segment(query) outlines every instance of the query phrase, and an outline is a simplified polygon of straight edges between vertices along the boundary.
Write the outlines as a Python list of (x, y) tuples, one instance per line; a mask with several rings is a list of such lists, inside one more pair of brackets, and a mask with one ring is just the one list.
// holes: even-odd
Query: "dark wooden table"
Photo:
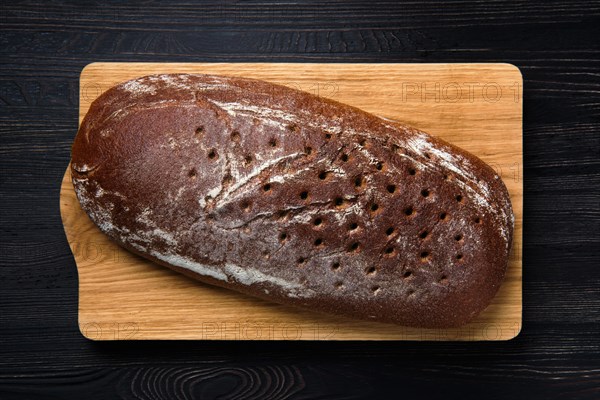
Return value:
[[(599, 2), (429, 2), (337, 1), (318, 6), (283, 0), (276, 6), (260, 1), (221, 1), (203, 5), (187, 1), (146, 1), (138, 5), (123, 5), (114, 1), (80, 2), (2, 1), (0, 16), (0, 199), (0, 399), (161, 399), (165, 398), (240, 399), (468, 398), (479, 399), (600, 399), (600, 23)], [(77, 271), (61, 225), (58, 200), (60, 181), (69, 160), (70, 146), (77, 129), (79, 72), (90, 61), (194, 61), (445, 62), (510, 62), (520, 67), (524, 77), (524, 172), (525, 186), (524, 253), (524, 317), (522, 334), (508, 342), (140, 342), (96, 343), (82, 338), (77, 327)]]

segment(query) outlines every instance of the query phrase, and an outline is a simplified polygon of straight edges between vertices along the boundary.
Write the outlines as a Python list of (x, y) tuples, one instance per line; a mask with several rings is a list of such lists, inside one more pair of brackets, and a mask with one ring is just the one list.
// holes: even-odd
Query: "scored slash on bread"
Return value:
[(454, 327), (470, 321), (491, 302), (504, 277), (511, 245), (514, 220), (507, 189), (492, 168), (470, 153), (401, 123), (377, 117), (350, 106), (265, 81), (209, 75), (170, 74), (141, 77), (115, 86), (94, 101), (79, 130), (73, 146), (71, 169), (76, 194), (84, 210), (101, 230), (128, 250), (199, 280), (273, 301), (351, 317), (418, 327)]

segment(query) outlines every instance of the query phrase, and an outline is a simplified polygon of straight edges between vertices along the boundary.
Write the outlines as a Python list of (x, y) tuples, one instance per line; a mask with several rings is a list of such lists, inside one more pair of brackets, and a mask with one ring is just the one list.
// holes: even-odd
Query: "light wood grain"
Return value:
[(79, 325), (85, 337), (96, 340), (149, 339), (263, 340), (503, 340), (515, 337), (521, 329), (522, 301), (522, 78), (517, 68), (508, 64), (336, 64), (244, 63), (92, 63), (83, 70), (80, 81), (80, 123), (94, 99), (116, 83), (148, 74), (181, 72), (210, 73), (256, 78), (283, 84), (353, 105), (378, 115), (399, 120), (445, 139), (477, 155), (496, 169), (509, 189), (516, 220), (514, 242), (506, 278), (491, 305), (470, 324), (454, 329), (421, 329), (361, 321), (315, 313), (272, 303), (194, 281), (125, 251), (111, 241), (96, 228), (79, 206), (72, 187), (68, 170), (63, 179), (60, 204), (63, 223), (79, 271)]

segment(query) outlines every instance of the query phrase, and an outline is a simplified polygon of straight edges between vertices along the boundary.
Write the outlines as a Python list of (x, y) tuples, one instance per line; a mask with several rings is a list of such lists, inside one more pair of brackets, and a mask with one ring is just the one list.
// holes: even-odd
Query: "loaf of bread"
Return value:
[(99, 229), (128, 250), (201, 281), (276, 302), (349, 317), (419, 327), (455, 327), (470, 321), (490, 303), (503, 280), (511, 246), (514, 219), (507, 189), (493, 169), (472, 154), (411, 127), (372, 115), (356, 108), (304, 92), (258, 80), (209, 75), (169, 74), (148, 76), (123, 83), (107, 91), (94, 101), (81, 125), (72, 148), (71, 170), (73, 185), (82, 207)]

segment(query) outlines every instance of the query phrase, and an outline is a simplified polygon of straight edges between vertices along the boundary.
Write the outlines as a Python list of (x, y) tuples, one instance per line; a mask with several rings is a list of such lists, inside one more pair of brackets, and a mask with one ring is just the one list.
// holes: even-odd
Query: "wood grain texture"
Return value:
[(79, 276), (79, 327), (85, 336), (93, 340), (156, 339), (246, 340), (507, 340), (515, 337), (521, 329), (522, 225), (522, 83), (519, 69), (507, 64), (331, 64), (199, 63), (193, 64), (153, 63), (92, 63), (81, 74), (80, 122), (86, 114), (91, 102), (104, 91), (125, 80), (155, 73), (207, 73), (255, 78), (283, 84), (359, 107), (374, 114), (401, 121), (441, 137), (474, 153), (494, 167), (508, 187), (515, 216), (515, 227), (512, 253), (504, 282), (491, 305), (470, 324), (454, 329), (419, 329), (324, 315), (264, 301), (219, 288), (203, 285), (131, 254), (111, 241), (97, 229), (81, 208), (75, 196), (69, 171), (65, 175), (61, 190), (61, 212), (67, 236), (77, 263)]
[[(0, 312), (0, 399), (103, 399), (108, 398), (165, 399), (176, 397), (229, 398), (244, 381), (262, 389), (245, 398), (328, 399), (402, 398), (453, 399), (598, 399), (600, 383), (600, 211), (600, 60), (600, 5), (599, 1), (496, 2), (474, 1), (453, 2), (428, 0), (416, 2), (338, 0), (322, 4), (283, 0), (274, 5), (263, 1), (148, 1), (143, 3), (38, 1), (0, 3)], [(345, 62), (438, 63), (508, 62), (517, 65), (523, 74), (524, 213), (523, 330), (514, 340), (493, 342), (337, 341), (89, 341), (80, 334), (77, 323), (78, 279), (74, 258), (63, 231), (59, 208), (59, 193), (78, 119), (79, 73), (90, 61), (205, 62)], [(276, 375), (288, 392), (268, 396)], [(257, 368), (269, 369), (273, 375), (258, 374)]]

